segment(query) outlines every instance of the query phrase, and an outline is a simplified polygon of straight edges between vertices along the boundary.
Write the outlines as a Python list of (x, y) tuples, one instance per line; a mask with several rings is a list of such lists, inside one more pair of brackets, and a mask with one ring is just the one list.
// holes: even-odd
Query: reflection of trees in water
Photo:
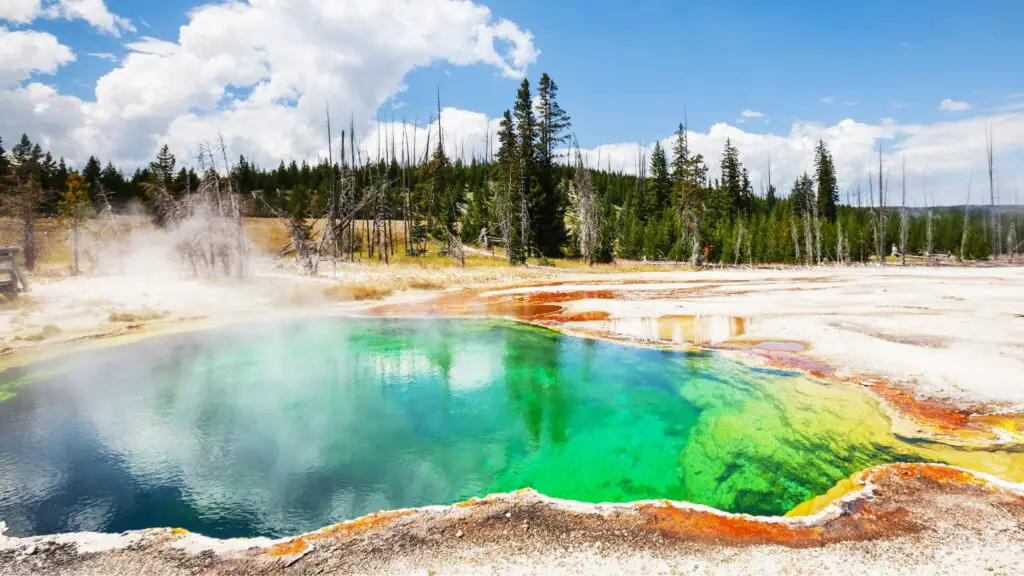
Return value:
[(420, 340), (420, 349), (432, 367), (437, 370), (442, 379), (446, 388), (450, 390), (451, 384), (451, 371), (454, 363), (453, 338), (448, 334), (443, 334), (441, 337), (429, 336)]
[(561, 337), (512, 329), (506, 333), (504, 358), (506, 391), (511, 405), (520, 415), (526, 427), (532, 450), (540, 447), (546, 423), (547, 440), (558, 444), (565, 440), (570, 411), (570, 400), (559, 367), (561, 348)]

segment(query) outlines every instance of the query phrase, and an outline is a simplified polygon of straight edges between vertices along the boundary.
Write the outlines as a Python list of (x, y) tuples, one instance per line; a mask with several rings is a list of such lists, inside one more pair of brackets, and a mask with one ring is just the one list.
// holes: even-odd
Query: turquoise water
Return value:
[(293, 534), (383, 509), (455, 502), (493, 492), (532, 487), (547, 495), (593, 502), (665, 498), (697, 502), (732, 511), (779, 515), (869, 464), (921, 459), (920, 450), (893, 438), (877, 404), (853, 386), (824, 384), (790, 372), (754, 368), (715, 354), (660, 351), (568, 337), (543, 329), (505, 321), (322, 318), (252, 325), (156, 338), (0, 374), (0, 384), (29, 380), (0, 405), (0, 515), (14, 536), (81, 530), (117, 531), (154, 526), (175, 526), (217, 537)]

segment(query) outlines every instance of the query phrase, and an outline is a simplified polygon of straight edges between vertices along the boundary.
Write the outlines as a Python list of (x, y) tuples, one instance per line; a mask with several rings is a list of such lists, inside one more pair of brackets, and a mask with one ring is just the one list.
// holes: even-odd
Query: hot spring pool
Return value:
[[(697, 502), (730, 511), (777, 515), (823, 492), (861, 468), (880, 463), (923, 460), (958, 463), (959, 452), (940, 445), (903, 442), (890, 433), (890, 424), (875, 400), (855, 385), (824, 383), (795, 373), (755, 368), (718, 354), (668, 352), (575, 338), (519, 323), (487, 320), (418, 320), (323, 318), (259, 324), (161, 337), (0, 373), (0, 459), (0, 519), (8, 523), (10, 536), (88, 530), (111, 532), (158, 526), (179, 527), (217, 537), (290, 535), (383, 509), (448, 503), (529, 486), (549, 496), (592, 502), (613, 502), (660, 498)], [(1020, 462), (1018, 455), (990, 453), (992, 473)]]

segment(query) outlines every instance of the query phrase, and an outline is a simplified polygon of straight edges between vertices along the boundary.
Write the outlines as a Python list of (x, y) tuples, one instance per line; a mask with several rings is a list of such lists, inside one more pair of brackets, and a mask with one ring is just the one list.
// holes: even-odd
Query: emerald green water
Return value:
[(869, 396), (849, 385), (828, 385), (793, 373), (755, 368), (716, 354), (659, 351), (568, 337), (544, 329), (503, 321), (321, 318), (253, 325), (153, 339), (0, 374), (0, 384), (30, 380), (0, 405), (0, 517), (15, 535), (84, 530), (118, 531), (153, 526), (175, 526), (218, 537), (292, 534), (382, 509), (450, 503), (489, 493), (531, 487), (550, 496), (593, 502), (669, 498), (754, 514), (781, 514), (869, 464), (937, 458), (891, 436), (887, 420)]

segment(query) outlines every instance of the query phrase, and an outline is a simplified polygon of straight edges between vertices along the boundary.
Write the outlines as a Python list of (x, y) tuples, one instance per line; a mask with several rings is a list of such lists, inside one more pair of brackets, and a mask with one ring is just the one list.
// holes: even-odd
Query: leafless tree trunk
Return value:
[(990, 188), (990, 204), (991, 210), (990, 215), (991, 223), (992, 253), (994, 259), (998, 259), (1000, 255), (1000, 229), (1001, 223), (998, 210), (996, 206), (996, 197), (994, 183), (994, 172), (993, 168), (994, 154), (994, 149), (991, 129), (986, 129), (986, 147), (987, 165)]
[(694, 218), (693, 227), (691, 234), (691, 242), (692, 246), (691, 259), (691, 265), (696, 266), (698, 265), (700, 258), (700, 233), (699, 222)]
[(734, 266), (737, 266), (742, 252), (742, 242), (744, 238), (744, 227), (742, 218), (737, 218), (737, 233), (734, 251)]
[(819, 267), (822, 263), (823, 256), (821, 236), (821, 221), (819, 213), (818, 204), (816, 198), (812, 206), (812, 210), (815, 242), (815, 249), (817, 260)]
[(969, 176), (967, 198), (964, 207), (964, 216), (960, 250), (960, 259), (962, 263), (966, 258), (966, 250), (969, 228), (969, 212), (973, 174), (973, 173)]
[(906, 207), (906, 188), (905, 165), (905, 159), (904, 157), (902, 169), (902, 199), (900, 217), (901, 217), (900, 226), (900, 243), (901, 265), (906, 267), (906, 258), (909, 222)]
[(842, 226), (840, 222), (837, 222), (837, 228), (836, 237), (837, 241), (836, 246), (836, 263), (838, 264), (844, 262), (843, 253), (843, 241)]
[(791, 234), (794, 246), (794, 262), (798, 264), (801, 260), (801, 256), (799, 232), (797, 224), (797, 219), (795, 215), (793, 215), (790, 220), (791, 228)]
[[(813, 244), (814, 240), (814, 234), (813, 236), (810, 214), (810, 206), (805, 206), (805, 209), (803, 213), (803, 222), (806, 250), (806, 262), (808, 266), (812, 266), (814, 261), (814, 248)], [(810, 198), (807, 202), (811, 202)]]
[(588, 168), (584, 164), (582, 155), (577, 143), (576, 151), (575, 188), (576, 201), (578, 213), (576, 217), (578, 225), (578, 239), (581, 256), (592, 266), (594, 262), (597, 249), (598, 233), (600, 226), (600, 211)]
[(880, 264), (884, 266), (886, 262), (885, 237), (886, 233), (886, 217), (885, 206), (887, 182), (883, 182), (883, 174), (882, 151), (881, 144), (879, 144), (879, 170), (878, 174), (879, 196), (878, 227), (878, 252), (880, 260)]

